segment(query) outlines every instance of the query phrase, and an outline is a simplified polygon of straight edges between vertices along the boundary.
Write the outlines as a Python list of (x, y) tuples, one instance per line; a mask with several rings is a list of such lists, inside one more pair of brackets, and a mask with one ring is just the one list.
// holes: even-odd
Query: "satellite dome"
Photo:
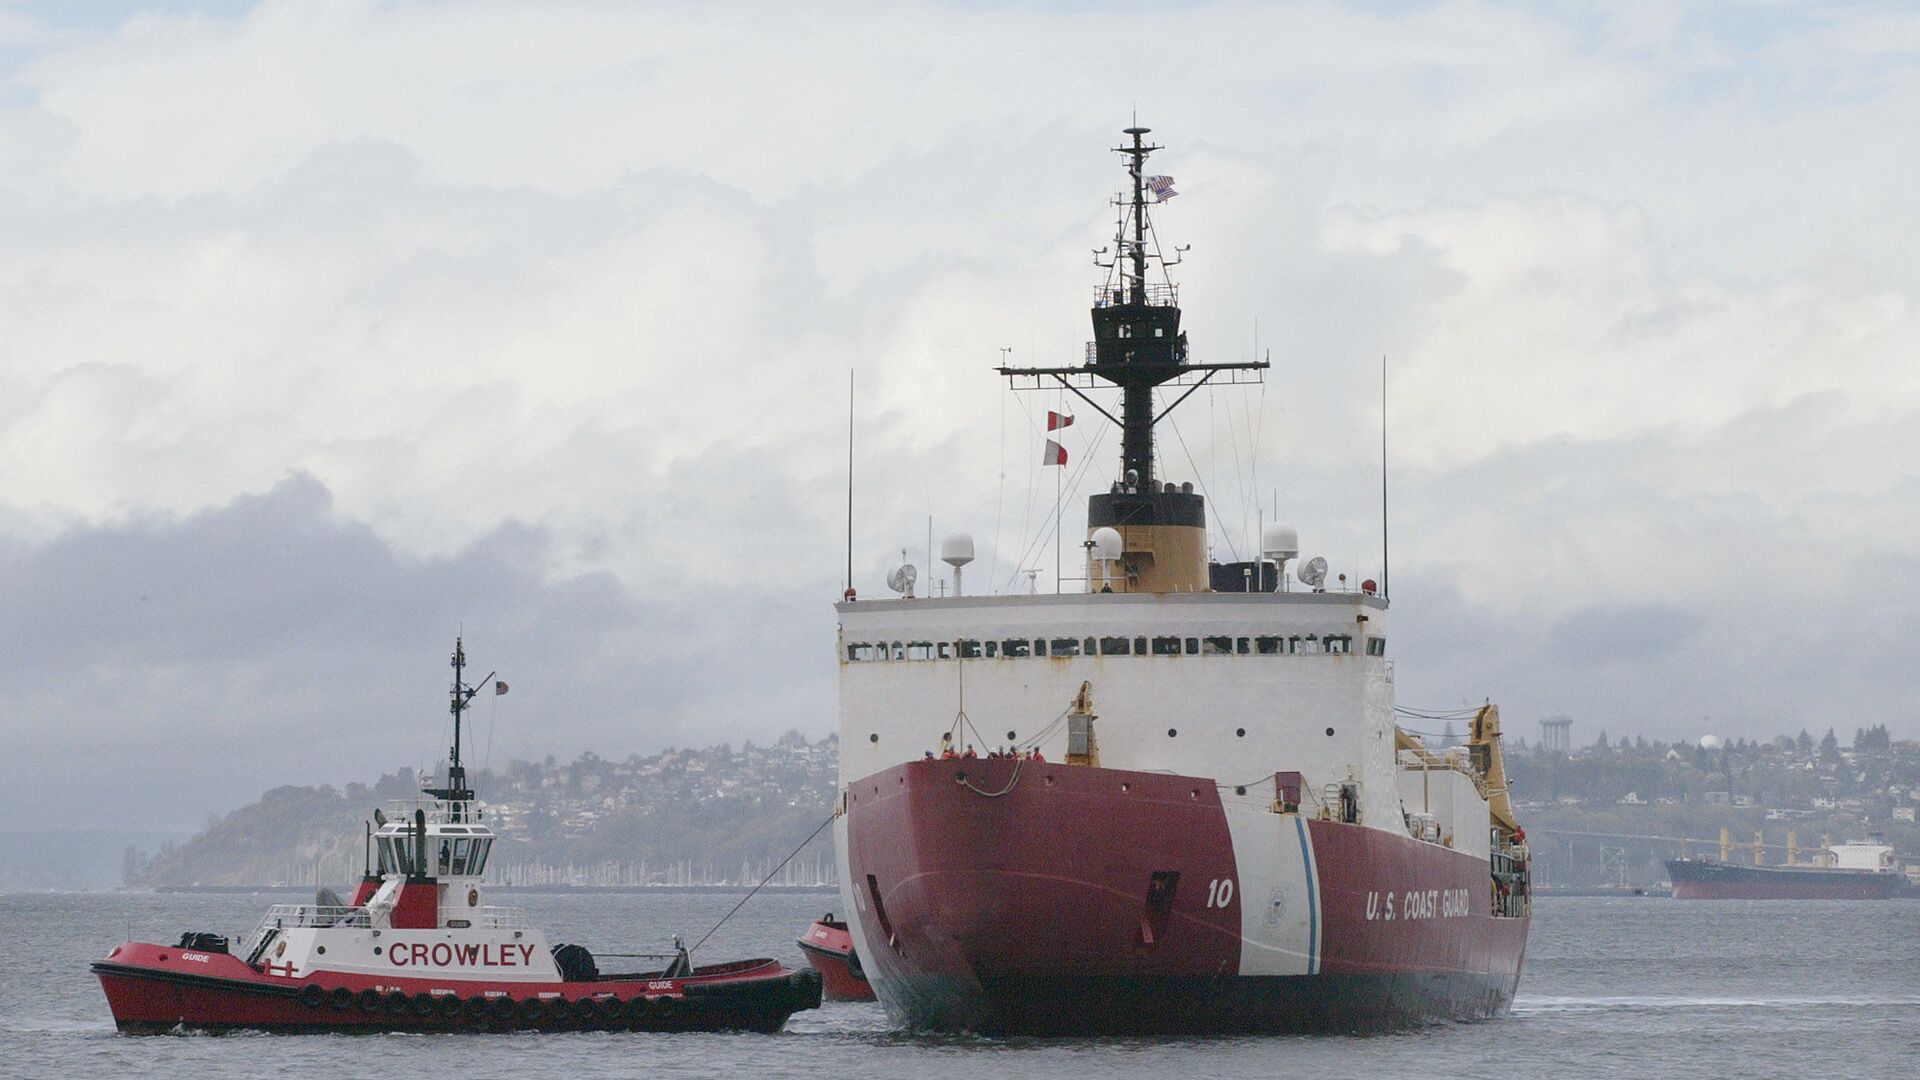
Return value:
[(1275, 523), (1265, 527), (1262, 534), (1261, 552), (1266, 558), (1281, 561), (1289, 560), (1298, 557), (1299, 545), (1297, 530), (1290, 525)]
[(1119, 560), (1122, 556), (1124, 544), (1121, 534), (1111, 527), (1102, 527), (1093, 531), (1090, 537), (1094, 558), (1107, 561)]
[(942, 540), (941, 549), (941, 560), (956, 568), (961, 567), (974, 560), (975, 555), (973, 538), (965, 531), (957, 530), (947, 534)]
[(1699, 738), (1698, 744), (1701, 749), (1708, 750), (1716, 750), (1722, 748), (1725, 744), (1725, 740), (1720, 736), (1709, 734)]

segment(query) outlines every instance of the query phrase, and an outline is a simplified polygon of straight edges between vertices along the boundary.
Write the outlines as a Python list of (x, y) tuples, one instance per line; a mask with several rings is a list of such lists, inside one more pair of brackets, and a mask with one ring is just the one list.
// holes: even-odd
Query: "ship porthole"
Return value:
[(1236, 728), (1236, 736), (1243, 738), (1246, 736), (1246, 728)]
[(869, 739), (870, 737), (870, 743), (877, 743), (879, 738), (877, 733), (871, 733)]
[(1167, 734), (1169, 738), (1177, 737), (1177, 729), (1173, 728), (1168, 728)]
[(1332, 726), (1325, 728), (1325, 734), (1330, 737), (1335, 734), (1335, 730)]
[(1235, 790), (1237, 795), (1243, 796), (1246, 795), (1247, 790), (1245, 786), (1237, 786)]
[(377, 956), (382, 955), (382, 951), (383, 951), (381, 946), (373, 946), (373, 954)]
[(326, 951), (326, 947), (322, 945), (316, 947), (316, 953), (324, 955)]
[(1015, 731), (1009, 730), (1007, 733), (1007, 738), (1010, 742), (1016, 740), (1017, 736)]

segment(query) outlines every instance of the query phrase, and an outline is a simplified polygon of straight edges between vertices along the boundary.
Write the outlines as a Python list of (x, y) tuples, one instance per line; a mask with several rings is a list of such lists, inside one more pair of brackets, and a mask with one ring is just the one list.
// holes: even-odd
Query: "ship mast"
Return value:
[[(1165, 271), (1182, 260), (1184, 246), (1169, 259), (1151, 237), (1149, 189), (1163, 202), (1170, 178), (1146, 176), (1146, 159), (1161, 146), (1145, 142), (1148, 127), (1125, 128), (1129, 143), (1112, 149), (1125, 157), (1129, 188), (1114, 200), (1120, 210), (1113, 249), (1095, 251), (1095, 264), (1108, 272), (1091, 312), (1095, 334), (1085, 364), (1065, 367), (999, 368), (1016, 390), (1063, 386), (1122, 429), (1121, 473), (1110, 491), (1091, 496), (1087, 528), (1113, 527), (1122, 533), (1124, 576), (1120, 591), (1199, 591), (1207, 589), (1204, 499), (1190, 489), (1157, 482), (1152, 429), (1189, 395), (1225, 371), (1225, 383), (1259, 380), (1240, 378), (1236, 373), (1266, 369), (1265, 361), (1204, 364), (1190, 362), (1176, 288)], [(1104, 382), (1122, 390), (1118, 418), (1085, 392)], [(1184, 393), (1156, 413), (1154, 394), (1163, 385), (1184, 388)], [(1149, 263), (1159, 263), (1161, 281), (1149, 283)]]
[[(467, 785), (467, 776), (461, 759), (461, 730), (463, 714), (469, 706), (478, 689), (465, 685), (463, 677), (465, 662), (463, 639), (457, 637), (451, 664), (454, 674), (450, 697), (450, 709), (453, 720), (453, 739), (450, 751), (447, 786), (443, 788), (427, 789), (426, 793), (449, 802), (450, 821), (466, 820), (469, 804), (474, 798), (474, 793)], [(493, 678), (491, 673), (478, 682), (483, 685)]]

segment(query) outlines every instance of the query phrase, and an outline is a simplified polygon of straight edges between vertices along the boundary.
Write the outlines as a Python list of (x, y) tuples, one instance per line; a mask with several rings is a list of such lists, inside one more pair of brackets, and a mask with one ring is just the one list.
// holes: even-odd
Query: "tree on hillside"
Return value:
[(1803, 728), (1796, 739), (1796, 748), (1800, 758), (1811, 758), (1814, 747), (1814, 742), (1808, 731)]
[(1856, 730), (1853, 746), (1857, 752), (1885, 752), (1890, 750), (1891, 746), (1890, 736), (1884, 724)]
[(1834, 730), (1831, 726), (1820, 742), (1819, 752), (1821, 760), (1827, 762), (1838, 762), (1841, 758), (1838, 741)]

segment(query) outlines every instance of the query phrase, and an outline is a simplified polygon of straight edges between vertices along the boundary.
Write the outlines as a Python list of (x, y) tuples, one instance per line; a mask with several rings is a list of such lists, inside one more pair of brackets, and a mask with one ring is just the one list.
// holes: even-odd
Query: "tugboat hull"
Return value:
[(457, 983), (446, 980), (411, 980), (322, 972), (295, 979), (258, 972), (234, 956), (130, 942), (94, 965), (119, 1031), (131, 1034), (243, 1030), (295, 1033), (322, 1031), (491, 1031), (512, 1030), (779, 1031), (793, 1012), (819, 1006), (821, 979), (812, 971), (790, 971), (773, 961), (741, 962), (682, 979), (617, 979), (580, 983)]
[(797, 942), (812, 967), (822, 978), (824, 999), (834, 1001), (875, 1001), (875, 994), (858, 959), (847, 924), (833, 919), (830, 915), (814, 922)]
[(894, 1017), (914, 1029), (1033, 1034), (1223, 1033), (1380, 1030), (1436, 1020), (1486, 1018), (1509, 1006), (1517, 983), (1529, 920), (1492, 914), (1493, 888), (1486, 860), (1381, 829), (1281, 813), (1241, 800), (1229, 806), (1212, 781), (1200, 778), (1002, 759), (908, 763), (849, 784), (846, 824), (851, 920), (865, 969)]

